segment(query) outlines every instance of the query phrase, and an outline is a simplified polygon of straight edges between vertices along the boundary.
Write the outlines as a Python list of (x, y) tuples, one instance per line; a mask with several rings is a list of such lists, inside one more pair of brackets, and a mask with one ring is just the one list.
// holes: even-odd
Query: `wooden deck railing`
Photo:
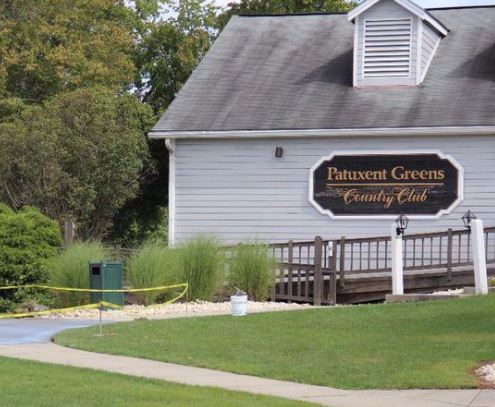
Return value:
[(298, 242), (291, 242), (271, 245), (274, 257), (278, 260), (277, 275), (277, 282), (272, 289), (272, 299), (278, 299), (292, 301), (309, 302), (316, 305), (336, 303), (336, 281), (335, 268), (330, 264), (333, 260), (329, 253), (329, 242), (324, 240), (317, 236), (314, 241)]
[[(343, 235), (339, 240), (324, 240), (318, 236), (312, 241), (280, 243), (270, 245), (273, 254), (278, 261), (277, 282), (272, 291), (272, 298), (292, 301), (311, 302), (315, 304), (336, 304), (337, 289), (344, 289), (347, 275), (367, 275), (391, 271), (390, 236), (366, 238), (347, 238)], [(473, 261), (469, 230), (457, 230), (449, 229), (443, 232), (426, 233), (407, 235), (403, 236), (404, 269), (408, 271), (435, 270), (445, 274), (450, 281), (454, 269), (471, 265)], [(495, 227), (485, 228), (486, 259), (488, 264), (495, 264)]]

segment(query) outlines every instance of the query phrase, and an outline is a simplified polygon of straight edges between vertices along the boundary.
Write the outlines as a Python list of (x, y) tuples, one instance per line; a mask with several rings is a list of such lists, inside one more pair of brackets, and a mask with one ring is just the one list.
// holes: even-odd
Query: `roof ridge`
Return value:
[(303, 16), (311, 16), (332, 15), (345, 15), (348, 13), (346, 12), (309, 12), (307, 13), (299, 13), (285, 14), (281, 13), (269, 14), (239, 14), (236, 16), (241, 17), (282, 17)]
[(444, 10), (463, 9), (468, 9), (487, 8), (495, 8), (495, 4), (491, 5), (467, 5), (459, 6), (441, 7), (425, 8), (425, 10), (432, 11)]
[[(234, 14), (235, 16), (242, 17), (281, 17), (304, 16), (311, 16), (334, 15), (346, 15), (348, 12), (306, 12), (308, 13), (301, 12), (296, 13), (275, 13), (271, 14), (265, 13), (258, 14), (254, 13), (248, 13)], [(430, 8), (425, 6), (424, 10), (429, 11), (451, 10), (462, 9), (467, 9), (490, 8), (495, 8), (495, 4), (493, 5), (465, 5), (461, 6), (439, 7), (435, 7)]]

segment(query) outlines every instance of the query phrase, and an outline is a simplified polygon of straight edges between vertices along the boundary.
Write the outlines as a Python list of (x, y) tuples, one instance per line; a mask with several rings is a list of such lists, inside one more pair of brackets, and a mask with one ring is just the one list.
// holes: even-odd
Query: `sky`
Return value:
[(214, 3), (217, 5), (222, 7), (227, 5), (228, 3), (233, 2), (237, 2), (239, 1), (227, 0), (214, 0)]
[[(421, 6), (425, 8), (451, 7), (461, 6), (484, 5), (495, 5), (495, 0), (412, 0)], [(214, 3), (219, 6), (224, 6), (229, 3), (236, 0), (214, 0)]]
[(451, 7), (462, 6), (485, 5), (495, 5), (495, 0), (412, 0), (421, 6), (425, 8)]

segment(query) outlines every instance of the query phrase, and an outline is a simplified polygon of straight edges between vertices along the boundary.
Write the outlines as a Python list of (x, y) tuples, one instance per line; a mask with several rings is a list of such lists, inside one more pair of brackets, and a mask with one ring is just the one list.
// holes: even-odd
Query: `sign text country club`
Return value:
[(404, 154), (336, 154), (327, 159), (322, 159), (312, 170), (312, 191), (310, 191), (312, 203), (321, 211), (332, 216), (377, 216), (396, 215), (401, 213), (420, 216), (435, 216), (449, 209), (461, 199), (462, 169), (453, 160), (438, 153)]

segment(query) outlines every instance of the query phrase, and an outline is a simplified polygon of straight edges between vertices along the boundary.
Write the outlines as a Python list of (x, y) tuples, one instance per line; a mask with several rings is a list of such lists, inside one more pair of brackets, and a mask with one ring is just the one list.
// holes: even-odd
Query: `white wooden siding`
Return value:
[[(218, 140), (177, 140), (176, 147), (175, 229), (177, 241), (181, 241), (199, 232), (215, 233), (223, 242), (234, 242), (257, 238), (272, 242), (292, 240), (312, 239), (317, 234), (325, 238), (387, 235), (390, 230), (390, 220), (332, 220), (318, 212), (308, 201), (309, 168), (321, 157), (340, 150), (439, 150), (454, 157), (464, 168), (464, 200), (452, 213), (437, 220), (415, 220), (410, 222), (410, 232), (443, 230), (449, 227), (458, 228), (462, 225), (460, 218), (467, 209), (471, 209), (484, 221), (486, 226), (495, 226), (495, 138), (490, 136), (446, 137), (431, 138), (409, 137), (359, 138), (325, 138)], [(275, 146), (284, 147), (284, 156), (280, 160), (274, 157)]]

